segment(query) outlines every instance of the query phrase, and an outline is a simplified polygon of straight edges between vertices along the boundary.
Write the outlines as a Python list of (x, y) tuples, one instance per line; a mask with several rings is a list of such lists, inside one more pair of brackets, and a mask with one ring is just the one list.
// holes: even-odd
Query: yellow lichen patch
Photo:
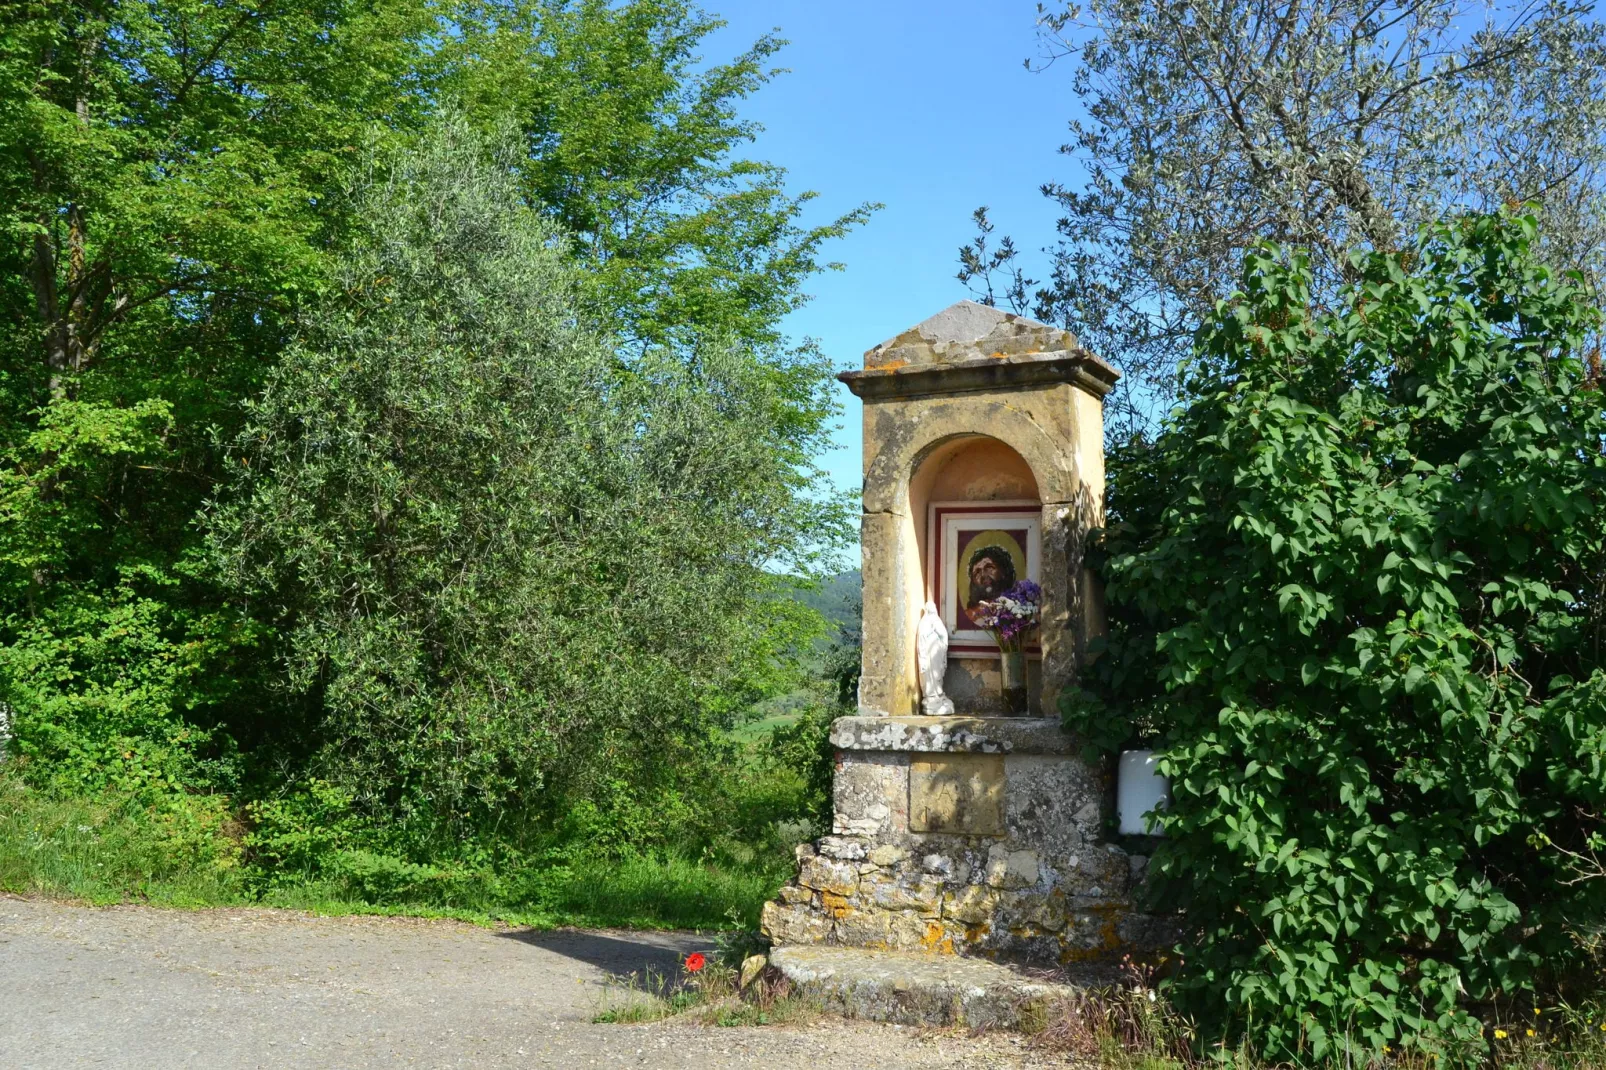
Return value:
[(943, 926), (936, 922), (929, 922), (921, 941), (923, 947), (926, 951), (944, 954), (955, 954), (952, 939)]
[(1065, 946), (1060, 957), (1060, 962), (1085, 961), (1105, 957), (1121, 943), (1117, 926), (1121, 912), (1114, 904), (1087, 908), (1082, 917), (1071, 919), (1077, 929), (1086, 932), (1090, 928), (1093, 939), (1079, 947)]
[(848, 916), (853, 913), (853, 908), (843, 896), (829, 891), (821, 893), (823, 909), (834, 918), (840, 919)]

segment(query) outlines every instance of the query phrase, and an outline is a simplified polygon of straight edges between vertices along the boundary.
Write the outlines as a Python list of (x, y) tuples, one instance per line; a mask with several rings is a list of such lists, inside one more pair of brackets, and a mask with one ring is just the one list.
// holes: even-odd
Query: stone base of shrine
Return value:
[(1057, 971), (1025, 969), (971, 958), (918, 953), (813, 945), (779, 948), (771, 953), (769, 964), (788, 980), (794, 993), (819, 1003), (824, 1009), (853, 1018), (916, 1025), (967, 1027), (971, 1029), (1012, 1028), (1035, 1032), (1047, 1025), (1055, 1013), (1055, 1003), (1075, 997), (1077, 986), (1065, 983)]
[(1088, 963), (1161, 949), (1172, 941), (1170, 920), (1134, 912), (1130, 897), (1147, 860), (1102, 840), (1111, 792), (1103, 776), (1080, 760), (1056, 719), (1038, 718), (855, 716), (837, 720), (830, 737), (837, 750), (832, 834), (798, 848), (799, 874), (763, 909), (762, 929), (776, 947), (823, 945), (864, 949), (976, 955), (1042, 965)]

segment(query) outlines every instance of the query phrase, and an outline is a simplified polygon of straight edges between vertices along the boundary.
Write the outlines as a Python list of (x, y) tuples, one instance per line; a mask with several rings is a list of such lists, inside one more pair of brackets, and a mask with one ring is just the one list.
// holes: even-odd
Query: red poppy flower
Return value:
[(706, 962), (705, 956), (700, 953), (693, 953), (685, 959), (685, 967), (688, 972), (693, 973), (700, 971), (705, 966)]

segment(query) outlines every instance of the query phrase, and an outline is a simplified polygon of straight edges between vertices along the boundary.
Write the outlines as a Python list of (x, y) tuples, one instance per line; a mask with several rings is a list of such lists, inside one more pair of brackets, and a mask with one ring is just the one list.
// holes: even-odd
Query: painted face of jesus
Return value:
[(990, 546), (977, 551), (971, 560), (969, 568), (970, 590), (966, 603), (967, 608), (983, 601), (993, 599), (1007, 590), (1015, 583), (1015, 571), (1013, 562), (1007, 552), (998, 547)]

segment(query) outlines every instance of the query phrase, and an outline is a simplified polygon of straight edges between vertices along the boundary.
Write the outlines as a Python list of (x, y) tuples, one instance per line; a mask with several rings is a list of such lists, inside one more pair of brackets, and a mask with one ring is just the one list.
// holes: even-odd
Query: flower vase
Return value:
[(1024, 654), (1021, 650), (1007, 651), (1001, 651), (1001, 670), (1003, 699), (1006, 713), (1010, 715), (1023, 715), (1027, 713), (1028, 701)]

